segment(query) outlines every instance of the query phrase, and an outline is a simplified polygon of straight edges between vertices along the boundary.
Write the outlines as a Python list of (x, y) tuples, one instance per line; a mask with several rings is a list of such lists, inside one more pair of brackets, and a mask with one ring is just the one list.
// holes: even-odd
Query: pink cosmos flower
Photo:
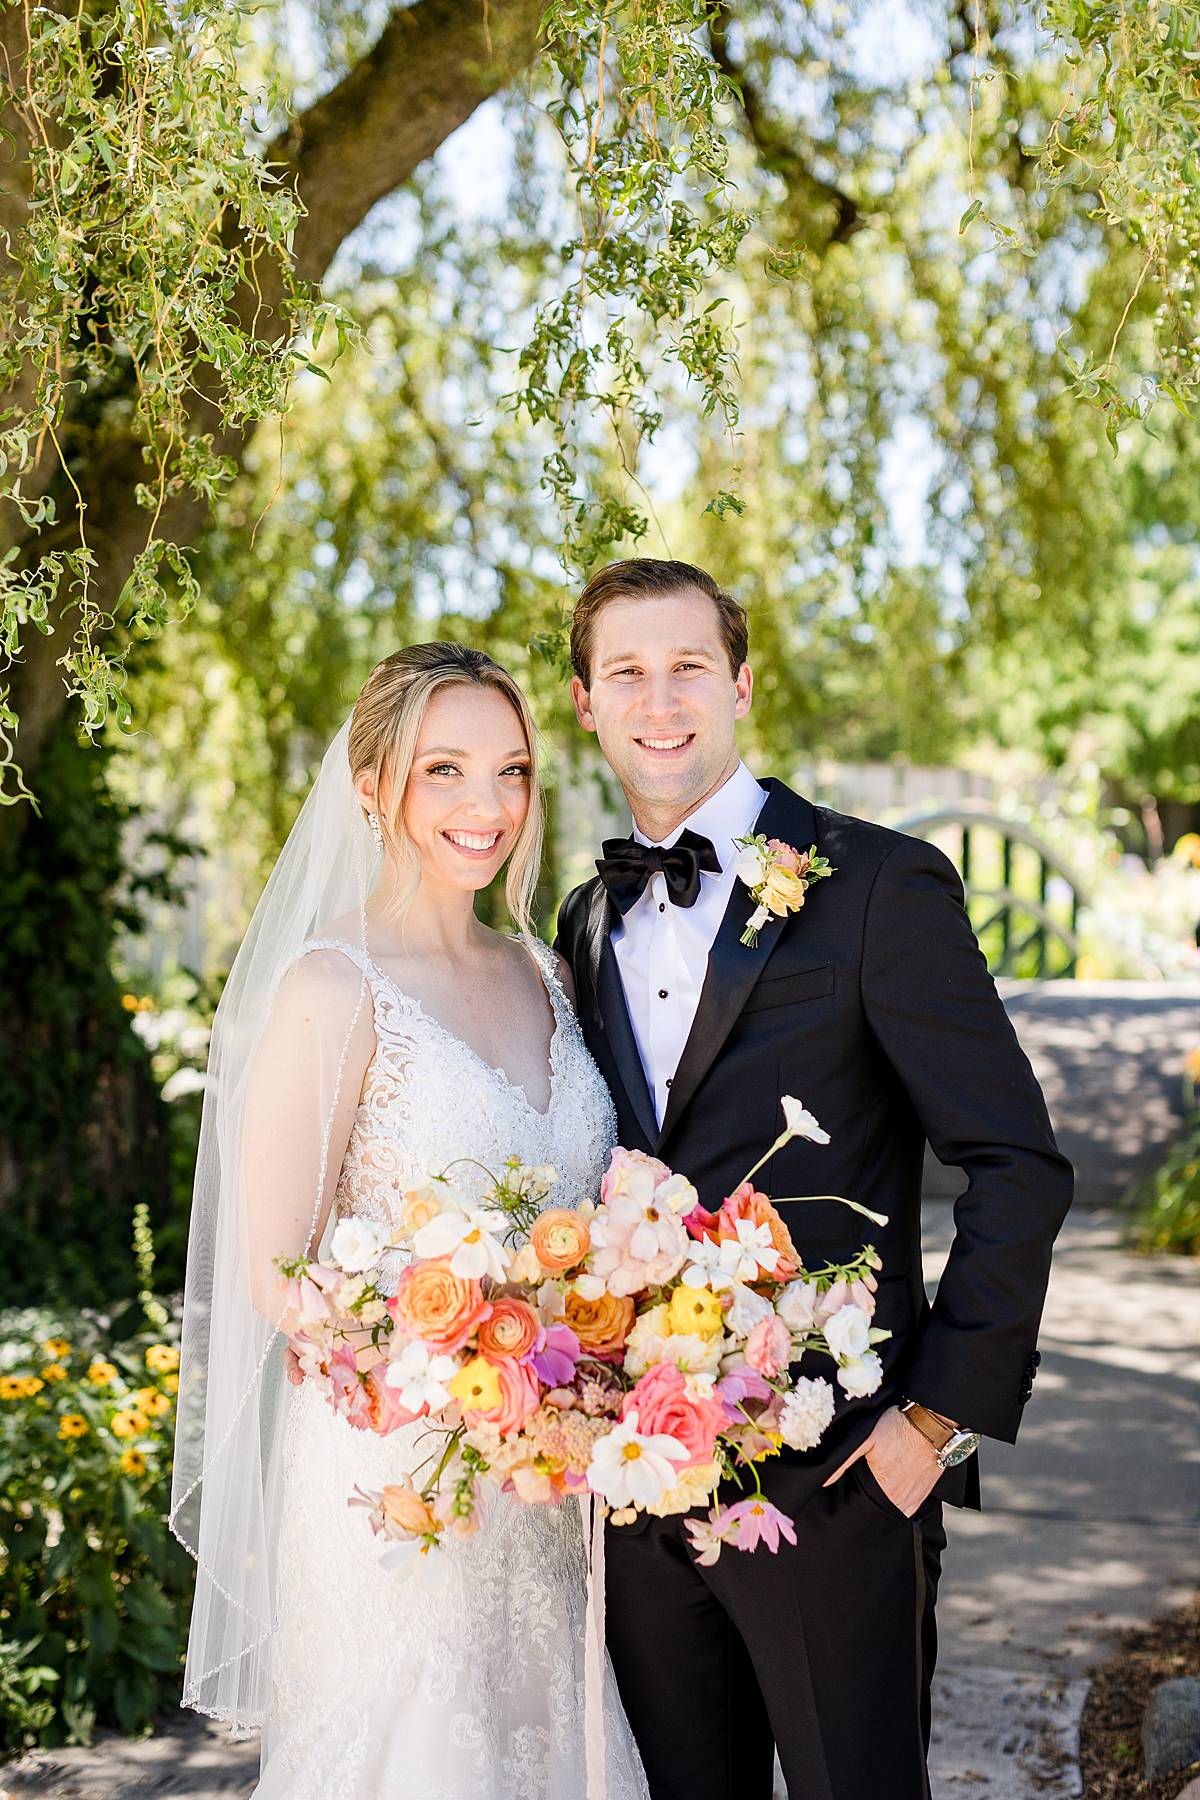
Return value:
[(623, 1419), (636, 1412), (640, 1431), (650, 1436), (662, 1434), (675, 1438), (689, 1453), (681, 1469), (711, 1461), (716, 1437), (726, 1426), (726, 1413), (719, 1397), (713, 1393), (689, 1391), (684, 1375), (675, 1365), (659, 1363), (653, 1366), (625, 1396), (621, 1415)]
[(687, 1238), (681, 1219), (667, 1208), (656, 1206), (652, 1188), (648, 1195), (616, 1194), (595, 1214), (591, 1226), (592, 1252), (590, 1259), (590, 1274), (603, 1282), (609, 1294), (618, 1297), (635, 1295), (646, 1288), (665, 1285), (682, 1267), (687, 1257)]
[(791, 1334), (786, 1324), (774, 1313), (757, 1323), (752, 1329), (745, 1343), (745, 1358), (750, 1367), (764, 1377), (775, 1377), (789, 1364), (791, 1349)]
[(573, 1381), (581, 1349), (577, 1335), (568, 1325), (558, 1324), (543, 1328), (529, 1359), (538, 1379), (549, 1388), (565, 1388)]
[(721, 1379), (716, 1389), (725, 1407), (728, 1418), (740, 1422), (743, 1418), (742, 1406), (747, 1399), (770, 1400), (772, 1390), (762, 1376), (748, 1366), (742, 1366), (732, 1370)]
[(328, 1369), (331, 1385), (331, 1399), (335, 1410), (355, 1429), (369, 1429), (372, 1423), (370, 1397), (361, 1379), (353, 1350), (342, 1342), (329, 1357)]
[(764, 1542), (772, 1554), (777, 1554), (781, 1536), (794, 1546), (796, 1537), (794, 1524), (786, 1515), (760, 1495), (754, 1495), (725, 1509), (720, 1525), (722, 1537), (740, 1550), (749, 1551)]

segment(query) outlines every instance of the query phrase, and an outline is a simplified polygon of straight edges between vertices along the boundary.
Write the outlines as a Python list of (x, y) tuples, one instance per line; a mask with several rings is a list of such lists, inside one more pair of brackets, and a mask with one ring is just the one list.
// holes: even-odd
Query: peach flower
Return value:
[(579, 1264), (587, 1253), (590, 1242), (590, 1231), (586, 1220), (576, 1213), (564, 1208), (550, 1208), (538, 1216), (530, 1235), (530, 1244), (542, 1268), (550, 1272), (562, 1272)]
[(520, 1298), (501, 1296), (492, 1301), (490, 1315), (479, 1328), (477, 1342), (479, 1352), (490, 1360), (513, 1358), (519, 1361), (527, 1357), (534, 1348), (542, 1328), (537, 1315), (529, 1304)]
[(384, 1378), (386, 1371), (377, 1364), (366, 1377), (366, 1389), (369, 1407), (370, 1428), (379, 1435), (387, 1435), (425, 1415), (429, 1409), (424, 1406), (416, 1413), (410, 1411), (400, 1403), (396, 1389), (390, 1386)]
[(408, 1266), (401, 1275), (394, 1300), (388, 1304), (395, 1318), (412, 1334), (434, 1349), (451, 1352), (461, 1348), (490, 1313), (490, 1304), (484, 1297), (479, 1280), (466, 1280), (453, 1275), (446, 1258), (435, 1258)]
[(384, 1528), (389, 1532), (418, 1537), (439, 1531), (440, 1525), (429, 1505), (407, 1480), (402, 1483), (385, 1485), (380, 1495), (378, 1504)]
[(780, 1317), (774, 1314), (762, 1319), (752, 1329), (745, 1343), (745, 1359), (752, 1369), (764, 1377), (773, 1378), (789, 1365), (791, 1349), (791, 1334), (788, 1327)]
[(602, 1355), (618, 1351), (623, 1347), (634, 1322), (635, 1308), (632, 1298), (604, 1293), (595, 1301), (584, 1300), (575, 1290), (569, 1290), (565, 1298), (564, 1311), (560, 1318), (573, 1329), (584, 1351)]

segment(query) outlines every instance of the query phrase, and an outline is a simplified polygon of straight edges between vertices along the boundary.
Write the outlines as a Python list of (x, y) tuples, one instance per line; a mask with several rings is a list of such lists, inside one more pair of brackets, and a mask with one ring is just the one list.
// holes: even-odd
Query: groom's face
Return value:
[(662, 836), (720, 786), (738, 765), (735, 724), (751, 708), (752, 678), (748, 664), (733, 673), (716, 606), (708, 596), (688, 587), (670, 595), (611, 600), (598, 614), (592, 626), (587, 686), (575, 677), (570, 690), (582, 728), (596, 732), (605, 758), (618, 776), (639, 824), (657, 827)]

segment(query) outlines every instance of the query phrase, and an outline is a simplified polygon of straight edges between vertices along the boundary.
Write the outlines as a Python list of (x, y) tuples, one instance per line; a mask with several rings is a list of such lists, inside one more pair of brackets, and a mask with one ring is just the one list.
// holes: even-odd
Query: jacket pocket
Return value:
[(819, 967), (775, 975), (764, 973), (756, 983), (743, 1005), (742, 1014), (784, 1006), (833, 993), (835, 989), (835, 965), (825, 965)]

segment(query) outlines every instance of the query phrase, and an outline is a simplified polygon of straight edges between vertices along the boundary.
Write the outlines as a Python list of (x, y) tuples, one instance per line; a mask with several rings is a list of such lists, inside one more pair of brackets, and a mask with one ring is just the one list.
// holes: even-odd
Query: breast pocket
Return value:
[(764, 973), (757, 982), (743, 1005), (743, 1014), (786, 1006), (833, 993), (835, 989), (835, 965), (824, 965), (814, 968), (776, 974)]

